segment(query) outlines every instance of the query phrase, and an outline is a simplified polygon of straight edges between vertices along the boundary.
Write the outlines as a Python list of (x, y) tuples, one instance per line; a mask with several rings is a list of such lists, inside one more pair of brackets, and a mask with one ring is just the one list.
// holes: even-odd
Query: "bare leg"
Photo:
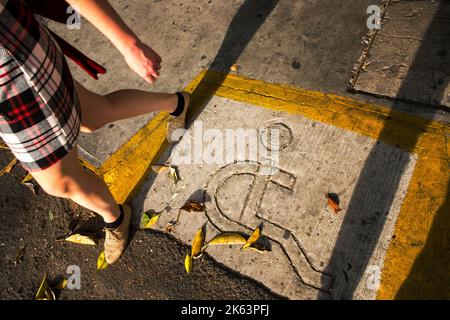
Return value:
[(128, 89), (116, 91), (105, 95), (100, 95), (87, 89), (75, 81), (76, 86), (80, 100), (82, 111), (82, 131), (87, 132), (92, 132), (106, 124), (111, 122), (157, 111), (174, 112), (177, 106), (178, 100), (176, 94), (156, 93), (138, 90)]
[(83, 168), (78, 161), (76, 145), (68, 155), (52, 166), (44, 170), (30, 173), (45, 191), (50, 194), (57, 197), (68, 198), (81, 205), (101, 215), (106, 223), (114, 222), (120, 215), (120, 211), (113, 197), (105, 183), (99, 177)]
[[(67, 198), (97, 213), (103, 217), (106, 223), (113, 222), (119, 217), (120, 213), (118, 206), (105, 183), (97, 176), (84, 169), (78, 161), (77, 149), (75, 146), (72, 151), (57, 163), (47, 169), (30, 173), (47, 193), (58, 197)], [(76, 82), (76, 87), (79, 95), (82, 112), (82, 131), (93, 131), (110, 122), (155, 111), (164, 111), (171, 112), (175, 110), (178, 102), (176, 94), (152, 93), (136, 90), (121, 90), (102, 96), (88, 90)]]
[[(120, 258), (128, 242), (129, 224), (131, 217), (131, 208), (125, 205), (122, 217), (118, 206), (105, 183), (97, 176), (84, 169), (78, 161), (77, 149), (75, 146), (70, 153), (58, 162), (47, 169), (31, 173), (35, 179), (48, 194), (58, 197), (67, 198), (101, 215), (106, 223), (119, 223), (111, 225), (106, 229), (105, 245), (105, 257), (108, 263), (113, 263)], [(102, 96), (88, 90), (76, 82), (76, 87), (80, 100), (80, 105), (82, 110), (81, 129), (86, 132), (91, 132), (110, 122), (156, 111), (174, 112), (178, 103), (178, 98), (176, 94), (153, 93), (137, 90), (121, 90)]]

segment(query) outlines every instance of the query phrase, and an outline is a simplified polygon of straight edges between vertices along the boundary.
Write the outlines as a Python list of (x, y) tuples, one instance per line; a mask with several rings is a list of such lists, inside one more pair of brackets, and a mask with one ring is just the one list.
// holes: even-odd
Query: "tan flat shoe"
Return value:
[(121, 256), (125, 249), (128, 243), (130, 222), (132, 214), (131, 206), (124, 204), (122, 206), (124, 213), (124, 217), (122, 222), (120, 226), (115, 229), (111, 229), (105, 228), (106, 232), (104, 245), (105, 259), (108, 264), (112, 264), (116, 262)]

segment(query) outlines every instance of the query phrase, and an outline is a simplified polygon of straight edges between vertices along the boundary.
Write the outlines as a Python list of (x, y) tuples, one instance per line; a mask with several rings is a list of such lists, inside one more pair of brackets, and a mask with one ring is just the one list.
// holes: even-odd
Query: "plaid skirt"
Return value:
[(32, 171), (44, 170), (62, 159), (73, 147), (79, 134), (81, 114), (78, 96), (75, 90), (73, 79), (63, 53), (46, 28), (36, 20), (31, 10), (21, 0), (0, 0), (0, 136), (9, 147), (25, 169)]

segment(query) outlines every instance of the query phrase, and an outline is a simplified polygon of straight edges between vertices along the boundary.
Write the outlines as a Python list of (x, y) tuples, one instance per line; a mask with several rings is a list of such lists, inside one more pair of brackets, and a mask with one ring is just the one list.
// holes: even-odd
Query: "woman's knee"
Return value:
[(80, 131), (84, 133), (92, 133), (101, 128), (104, 124), (96, 123), (89, 122), (83, 121), (81, 125)]
[(64, 198), (69, 198), (77, 188), (77, 181), (76, 177), (80, 166), (77, 159), (76, 147), (67, 154), (67, 155), (51, 167), (41, 171), (33, 172), (31, 174), (45, 192), (53, 196)]
[(112, 116), (114, 109), (112, 105), (108, 102), (102, 102), (95, 107), (95, 114), (94, 111), (87, 112), (83, 112), (83, 116), (81, 126), (81, 131), (87, 133), (91, 133), (101, 128), (110, 122), (110, 116)]
[(109, 122), (114, 111), (113, 106), (111, 102), (106, 96), (100, 95), (91, 91), (87, 89), (79, 83), (75, 81), (76, 87), (80, 101), (81, 108), (82, 112), (82, 120), (81, 131), (88, 133), (93, 132), (99, 129)]

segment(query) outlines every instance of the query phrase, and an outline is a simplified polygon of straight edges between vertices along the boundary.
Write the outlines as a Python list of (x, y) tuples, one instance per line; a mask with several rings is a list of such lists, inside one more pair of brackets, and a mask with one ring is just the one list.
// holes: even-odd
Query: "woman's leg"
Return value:
[(178, 102), (177, 94), (155, 93), (138, 90), (128, 89), (116, 91), (105, 95), (100, 95), (89, 90), (75, 81), (76, 87), (80, 100), (82, 112), (82, 132), (91, 132), (96, 130), (108, 123), (157, 111), (161, 111), (172, 112), (176, 110)]
[[(107, 262), (111, 264), (118, 260), (125, 248), (128, 240), (128, 232), (131, 215), (131, 210), (129, 206), (124, 206), (122, 211), (115, 201), (106, 184), (97, 176), (84, 169), (78, 161), (77, 149), (75, 146), (69, 154), (47, 169), (30, 173), (40, 185), (48, 194), (58, 197), (67, 198), (97, 213), (102, 216), (107, 225), (107, 230), (105, 240), (105, 257)], [(76, 88), (79, 96), (82, 113), (81, 125), (82, 131), (91, 132), (110, 122), (156, 111), (174, 112), (177, 108), (178, 100), (177, 94), (152, 93), (136, 90), (121, 90), (102, 96), (88, 90), (76, 82)]]
[[(32, 172), (32, 176), (47, 193), (59, 197), (68, 198), (81, 205), (101, 215), (107, 224), (117, 220), (120, 214), (119, 208), (105, 183), (99, 177), (83, 168), (78, 161), (76, 146), (71, 152), (57, 163), (45, 170)], [(76, 87), (79, 95), (82, 112), (82, 131), (93, 131), (110, 122), (155, 111), (162, 111), (173, 112), (176, 108), (178, 101), (176, 94), (152, 93), (136, 90), (121, 90), (102, 96), (88, 90), (76, 82)]]
[(106, 224), (106, 232), (104, 246), (104, 250), (105, 258), (108, 264), (112, 264), (118, 260), (127, 246), (129, 234), (129, 228), (131, 217), (131, 209), (128, 205), (118, 206), (105, 183), (97, 176), (82, 167), (78, 160), (76, 145), (68, 154), (55, 164), (48, 168), (40, 171), (32, 172), (31, 174), (43, 189), (51, 195), (58, 197), (67, 198), (97, 213), (102, 216)]
[(120, 215), (120, 211), (118, 206), (105, 183), (97, 176), (82, 167), (78, 160), (76, 145), (67, 155), (58, 162), (45, 170), (33, 172), (31, 174), (42, 188), (49, 194), (57, 197), (68, 198), (81, 205), (101, 215), (106, 223), (110, 223), (117, 220)]

